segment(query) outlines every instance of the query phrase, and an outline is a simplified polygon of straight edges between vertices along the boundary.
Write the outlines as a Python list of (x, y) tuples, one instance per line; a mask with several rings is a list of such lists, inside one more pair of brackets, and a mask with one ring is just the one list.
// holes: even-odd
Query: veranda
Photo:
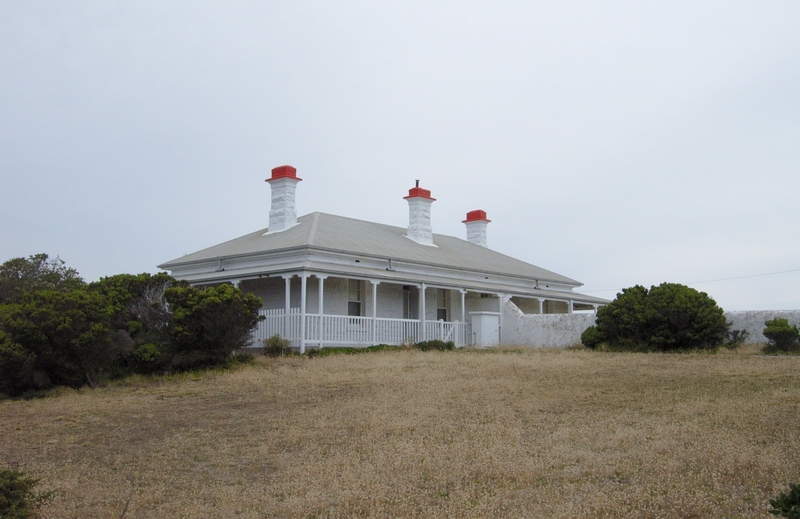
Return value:
[(398, 345), (413, 342), (432, 340), (453, 341), (457, 347), (462, 347), (473, 343), (470, 323), (455, 321), (425, 321), (417, 319), (409, 319), (332, 315), (307, 314), (303, 315), (300, 308), (291, 308), (287, 316), (285, 309), (262, 310), (258, 313), (266, 318), (259, 323), (253, 334), (253, 347), (261, 346), (263, 340), (276, 335), (289, 340), (292, 347), (304, 352), (307, 346), (323, 348), (338, 346), (363, 347), (378, 344)]

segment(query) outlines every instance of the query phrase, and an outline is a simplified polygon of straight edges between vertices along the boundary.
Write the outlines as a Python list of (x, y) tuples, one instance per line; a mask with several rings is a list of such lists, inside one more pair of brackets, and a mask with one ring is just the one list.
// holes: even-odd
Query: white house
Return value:
[(404, 228), (316, 212), (297, 218), (295, 208), (295, 192), (299, 179), (293, 166), (274, 167), (268, 180), (272, 191), (269, 227), (159, 265), (176, 277), (197, 286), (231, 283), (263, 299), (262, 314), (266, 316), (255, 335), (258, 340), (278, 333), (302, 351), (308, 346), (391, 344), (432, 339), (452, 340), (459, 346), (474, 344), (484, 346), (503, 342), (504, 306), (512, 306), (517, 314), (552, 314), (595, 309), (609, 301), (573, 292), (582, 283), (491, 250), (487, 246), (487, 214), (481, 210), (469, 211), (465, 220), (467, 240), (432, 233), (430, 208), (435, 199), (417, 183), (404, 198), (409, 204), (409, 225)]

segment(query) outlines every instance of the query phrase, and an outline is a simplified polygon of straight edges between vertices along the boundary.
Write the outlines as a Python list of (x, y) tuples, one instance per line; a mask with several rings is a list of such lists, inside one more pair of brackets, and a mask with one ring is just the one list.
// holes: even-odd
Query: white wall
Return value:
[(239, 288), (246, 293), (251, 293), (262, 299), (262, 309), (280, 309), (284, 308), (284, 279), (280, 277), (271, 277), (259, 279), (244, 280), (240, 283)]
[[(596, 317), (593, 313), (579, 314), (525, 314), (509, 300), (503, 307), (502, 344), (542, 347), (564, 347), (580, 343), (580, 336), (586, 328), (595, 324)], [(800, 310), (790, 310), (788, 311), (742, 311), (725, 313), (726, 320), (731, 323), (731, 329), (747, 330), (750, 334), (746, 342), (750, 344), (767, 342), (762, 333), (765, 321), (777, 318), (787, 318), (790, 324), (800, 325)]]
[(467, 292), (465, 299), (466, 312), (480, 312), (484, 311), (493, 312), (500, 312), (499, 303), (499, 299), (495, 294), (490, 294), (489, 297), (481, 297), (480, 293), (471, 292)]
[(746, 342), (749, 343), (765, 343), (767, 340), (762, 333), (765, 327), (765, 321), (777, 318), (784, 318), (788, 319), (790, 325), (794, 324), (800, 326), (800, 310), (769, 311), (763, 310), (757, 311), (744, 311), (726, 312), (725, 316), (728, 322), (732, 324), (730, 329), (746, 329), (750, 334)]
[(543, 313), (538, 310), (540, 310), (540, 303), (538, 299), (519, 297), (515, 296), (510, 299), (524, 314), (536, 314)]
[(540, 347), (565, 347), (580, 343), (580, 337), (584, 330), (594, 324), (596, 317), (593, 313), (589, 314), (525, 314), (510, 300), (503, 305), (503, 317), (501, 333), (501, 344)]

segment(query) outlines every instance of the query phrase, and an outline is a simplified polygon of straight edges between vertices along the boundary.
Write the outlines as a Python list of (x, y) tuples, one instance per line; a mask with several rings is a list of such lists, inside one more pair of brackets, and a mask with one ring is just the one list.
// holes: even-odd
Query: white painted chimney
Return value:
[(431, 197), (431, 192), (419, 187), (419, 180), (416, 180), (416, 187), (409, 189), (409, 196), (403, 197), (408, 201), (409, 207), (409, 221), (407, 237), (420, 244), (433, 246), (432, 230), (431, 223), (431, 203), (436, 200)]
[(296, 176), (296, 168), (289, 165), (284, 165), (272, 169), (272, 177), (265, 180), (270, 184), (271, 190), (271, 207), (269, 215), (269, 224), (268, 233), (280, 232), (288, 229), (297, 224), (297, 216), (295, 206), (295, 195), (296, 185), (302, 180)]
[(486, 212), (482, 210), (474, 210), (467, 213), (466, 218), (463, 222), (467, 228), (467, 240), (471, 243), (487, 248), (487, 227), (490, 222), (487, 218)]

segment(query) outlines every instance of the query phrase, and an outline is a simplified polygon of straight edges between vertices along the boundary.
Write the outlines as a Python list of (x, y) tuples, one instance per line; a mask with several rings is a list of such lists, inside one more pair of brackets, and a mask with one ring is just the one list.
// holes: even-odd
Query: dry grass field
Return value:
[(751, 352), (708, 354), (630, 354), (543, 350), (513, 351), (443, 353), (406, 351), (324, 357), (264, 359), (244, 369), (157, 380), (137, 379), (95, 390), (62, 391), (46, 398), (0, 402), (0, 466), (17, 467), (43, 480), (39, 488), (57, 490), (57, 497), (42, 512), (48, 518), (118, 518), (131, 494), (126, 518), (393, 517), (676, 517), (767, 517), (768, 500), (800, 477), (800, 357), (764, 357)]

